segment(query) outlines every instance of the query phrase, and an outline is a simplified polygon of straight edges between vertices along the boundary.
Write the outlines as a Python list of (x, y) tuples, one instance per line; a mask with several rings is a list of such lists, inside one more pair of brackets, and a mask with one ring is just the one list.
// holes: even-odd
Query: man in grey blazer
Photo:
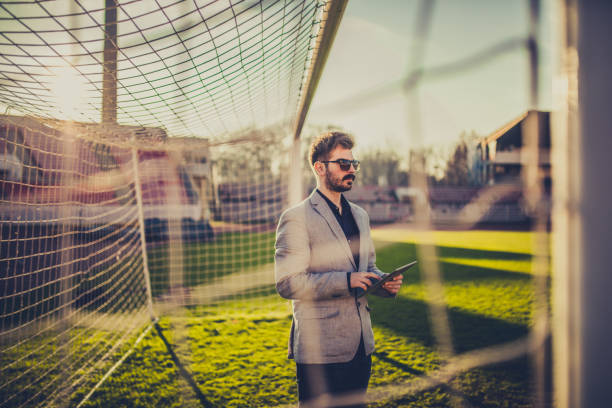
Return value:
[[(376, 267), (374, 248), (370, 233), (369, 217), (363, 209), (345, 199), (342, 193), (351, 189), (359, 163), (351, 154), (354, 142), (351, 136), (340, 132), (328, 132), (318, 137), (310, 147), (309, 160), (317, 179), (317, 189), (305, 200), (281, 214), (276, 234), (275, 273), (276, 289), (281, 296), (292, 300), (293, 318), (289, 342), (289, 358), (296, 360), (299, 406), (363, 406), (371, 369), (371, 355), (374, 350), (374, 342), (367, 297), (357, 297), (358, 291), (363, 290), (385, 274)], [(401, 274), (374, 293), (386, 297), (396, 296), (403, 280)]]

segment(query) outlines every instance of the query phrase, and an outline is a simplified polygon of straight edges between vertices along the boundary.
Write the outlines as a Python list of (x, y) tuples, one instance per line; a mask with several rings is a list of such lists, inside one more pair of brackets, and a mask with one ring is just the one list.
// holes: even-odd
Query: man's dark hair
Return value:
[(352, 136), (346, 133), (335, 131), (331, 131), (322, 134), (316, 138), (310, 146), (309, 157), (310, 164), (313, 165), (317, 161), (324, 161), (329, 159), (330, 152), (339, 146), (341, 146), (349, 150), (353, 148), (354, 144), (354, 140)]

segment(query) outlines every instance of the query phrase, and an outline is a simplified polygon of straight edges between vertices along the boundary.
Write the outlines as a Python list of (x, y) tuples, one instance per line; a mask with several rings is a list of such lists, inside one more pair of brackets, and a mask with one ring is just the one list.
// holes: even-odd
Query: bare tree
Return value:
[(361, 169), (359, 178), (357, 179), (360, 184), (367, 185), (400, 185), (405, 186), (409, 184), (409, 174), (407, 168), (407, 163), (403, 161), (401, 157), (396, 152), (389, 150), (375, 150), (364, 153), (360, 158), (361, 163)]

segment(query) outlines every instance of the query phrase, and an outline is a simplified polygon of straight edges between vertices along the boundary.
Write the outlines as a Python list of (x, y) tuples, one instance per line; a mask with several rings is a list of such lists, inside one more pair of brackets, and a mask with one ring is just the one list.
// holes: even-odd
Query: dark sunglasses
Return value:
[(356, 172), (359, 170), (360, 162), (359, 160), (337, 159), (338, 160), (328, 161), (322, 161), (322, 163), (338, 163), (339, 166), (342, 171), (349, 171), (350, 169), (351, 164)]

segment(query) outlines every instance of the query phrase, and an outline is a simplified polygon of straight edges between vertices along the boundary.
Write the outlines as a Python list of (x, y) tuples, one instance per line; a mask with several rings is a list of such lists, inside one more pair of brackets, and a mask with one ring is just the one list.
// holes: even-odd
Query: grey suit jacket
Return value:
[[(359, 265), (355, 265), (347, 240), (337, 220), (326, 202), (315, 190), (306, 200), (287, 210), (281, 215), (276, 233), (275, 270), (276, 289), (281, 296), (292, 300), (293, 310), (293, 319), (289, 343), (289, 358), (293, 358), (299, 363), (313, 364), (347, 362), (356, 354), (362, 334), (366, 353), (371, 354), (374, 350), (374, 342), (370, 318), (370, 311), (366, 297), (356, 299), (349, 290), (347, 282), (347, 272), (368, 271), (385, 276), (375, 265), (375, 252), (370, 233), (369, 217), (361, 207), (350, 203), (351, 210), (360, 232)], [(393, 296), (381, 288), (376, 294), (382, 296)]]

